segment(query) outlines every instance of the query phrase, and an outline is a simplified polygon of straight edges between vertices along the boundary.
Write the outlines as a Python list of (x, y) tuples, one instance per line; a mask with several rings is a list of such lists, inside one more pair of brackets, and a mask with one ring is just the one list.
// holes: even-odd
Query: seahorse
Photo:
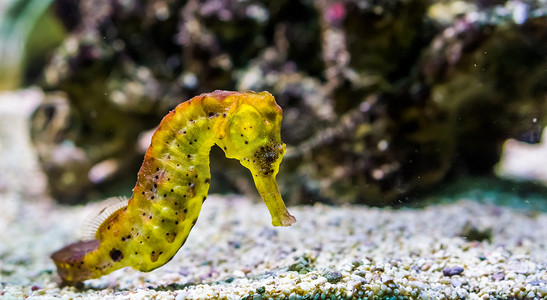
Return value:
[(181, 103), (164, 117), (154, 134), (139, 171), (132, 196), (126, 204), (119, 205), (98, 225), (93, 239), (80, 241), (66, 246), (51, 255), (64, 284), (74, 285), (93, 278), (98, 278), (118, 269), (129, 266), (144, 272), (153, 270), (167, 263), (183, 245), (197, 220), (203, 203), (207, 197), (210, 181), (209, 153), (212, 146), (216, 144), (223, 150), (227, 158), (238, 159), (242, 165), (250, 170), (256, 187), (271, 215), (273, 226), (289, 226), (297, 221), (288, 211), (282, 199), (275, 179), (285, 150), (285, 144), (281, 142), (280, 131), (282, 112), (271, 93), (216, 91), (200, 95)]

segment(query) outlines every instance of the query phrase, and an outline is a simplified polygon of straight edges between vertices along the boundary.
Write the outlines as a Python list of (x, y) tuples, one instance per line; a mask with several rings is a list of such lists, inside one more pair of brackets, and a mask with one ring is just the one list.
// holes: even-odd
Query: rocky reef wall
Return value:
[[(510, 137), (536, 144), (547, 121), (547, 12), (543, 1), (435, 1), (413, 0), (374, 1), (290, 0), (261, 1), (209, 0), (171, 1), (167, 0), (127, 1), (85, 0), (78, 2), (58, 0), (52, 6), (69, 33), (53, 54), (41, 77), (40, 85), (46, 92), (45, 100), (33, 116), (33, 136), (54, 197), (64, 202), (77, 202), (117, 186), (133, 182), (149, 138), (147, 134), (171, 108), (197, 94), (218, 89), (269, 90), (284, 109), (282, 135), (289, 148), (278, 179), (287, 202), (306, 204), (316, 202), (391, 205), (413, 193), (434, 186), (449, 176), (490, 173), (499, 159), (502, 143)], [(224, 190), (253, 191), (251, 179), (213, 151), (213, 182)]]

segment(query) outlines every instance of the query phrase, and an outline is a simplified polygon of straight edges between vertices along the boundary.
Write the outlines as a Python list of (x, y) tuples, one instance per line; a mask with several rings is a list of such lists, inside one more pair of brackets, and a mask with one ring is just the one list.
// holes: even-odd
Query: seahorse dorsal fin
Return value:
[(98, 207), (88, 214), (82, 223), (81, 230), (81, 237), (83, 241), (91, 240), (96, 239), (96, 233), (101, 224), (109, 217), (115, 212), (120, 209), (127, 206), (128, 202), (128, 198), (124, 197), (113, 197), (107, 199), (101, 203), (100, 203)]

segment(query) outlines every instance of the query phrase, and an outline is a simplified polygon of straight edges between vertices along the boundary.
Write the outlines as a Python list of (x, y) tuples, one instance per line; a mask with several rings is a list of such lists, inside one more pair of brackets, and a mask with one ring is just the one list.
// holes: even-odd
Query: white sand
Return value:
[[(425, 209), (399, 210), (349, 206), (340, 208), (321, 206), (289, 208), (299, 222), (289, 228), (273, 228), (264, 203), (254, 204), (244, 198), (211, 196), (205, 203), (199, 220), (186, 243), (171, 262), (148, 274), (126, 268), (98, 279), (86, 281), (84, 289), (78, 290), (72, 287), (58, 288), (55, 267), (48, 255), (67, 243), (76, 241), (81, 221), (93, 205), (69, 208), (45, 204), (26, 204), (0, 195), (0, 259), (0, 298), (11, 299), (19, 298), (108, 299), (242, 299), (367, 299), (383, 298), (392, 299), (494, 299), (498, 298), (547, 299), (547, 214), (538, 212), (528, 213), (467, 201), (460, 201), (454, 204), (431, 206)], [(491, 230), (491, 242), (466, 240), (459, 235), (470, 228), (483, 233)], [(457, 273), (458, 267), (464, 269), (459, 275), (447, 276), (450, 271)]]

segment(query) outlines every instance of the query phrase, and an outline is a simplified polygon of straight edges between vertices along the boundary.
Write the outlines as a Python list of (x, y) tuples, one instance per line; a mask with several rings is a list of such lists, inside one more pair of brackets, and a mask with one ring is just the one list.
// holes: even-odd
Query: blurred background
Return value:
[[(378, 206), (407, 204), (419, 195), (489, 185), (515, 192), (513, 180), (524, 181), (521, 192), (544, 193), (547, 180), (547, 137), (541, 145), (542, 130), (547, 124), (547, 2), (543, 0), (518, 1), (488, 0), (477, 1), (369, 0), (187, 0), (1, 0), (0, 5), (0, 162), (0, 190), (16, 190), (28, 199), (45, 192), (60, 203), (79, 203), (114, 195), (129, 195), (153, 131), (164, 115), (182, 101), (215, 89), (270, 91), (284, 111), (282, 138), (288, 148), (278, 179), (285, 201), (291, 204), (332, 203), (361, 203)], [(235, 161), (226, 160), (219, 149), (212, 150), (212, 192), (255, 194), (250, 174)]]

